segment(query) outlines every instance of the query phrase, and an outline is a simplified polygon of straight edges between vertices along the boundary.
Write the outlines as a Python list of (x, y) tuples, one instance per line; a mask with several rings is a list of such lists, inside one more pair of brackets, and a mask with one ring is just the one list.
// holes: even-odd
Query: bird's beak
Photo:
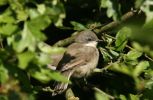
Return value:
[(95, 42), (102, 42), (104, 41), (99, 39)]

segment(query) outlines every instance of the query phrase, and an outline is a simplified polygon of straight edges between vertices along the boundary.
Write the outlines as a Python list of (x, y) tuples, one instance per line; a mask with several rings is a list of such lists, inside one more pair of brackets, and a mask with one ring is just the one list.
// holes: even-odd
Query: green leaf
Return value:
[(43, 52), (49, 54), (61, 54), (65, 52), (65, 49), (61, 47), (52, 47), (47, 44), (46, 44), (42, 42), (38, 44), (38, 48)]
[(68, 81), (67, 78), (62, 75), (58, 72), (52, 71), (50, 69), (46, 69), (42, 68), (38, 71), (39, 70), (31, 70), (30, 73), (33, 77), (42, 82), (45, 83), (49, 82), (50, 80), (54, 80), (63, 82), (70, 83), (69, 79)]
[(104, 92), (97, 88), (94, 88), (95, 92), (95, 96), (96, 100), (110, 100), (110, 96)]
[(12, 33), (16, 31), (18, 27), (16, 26), (18, 25), (8, 24), (10, 23), (7, 24), (0, 27), (0, 34), (7, 36), (11, 35)]
[(20, 67), (18, 68), (25, 69), (26, 69), (28, 65), (34, 57), (35, 54), (33, 52), (27, 51), (28, 52), (21, 53), (17, 55), (19, 62), (18, 66)]
[(40, 14), (44, 14), (46, 10), (46, 8), (44, 4), (38, 4), (37, 7), (37, 9)]
[(29, 30), (40, 30), (38, 31), (43, 30), (47, 27), (48, 27), (48, 26), (51, 22), (50, 18), (48, 16), (42, 15), (40, 16), (39, 16), (30, 20), (31, 21), (27, 21), (29, 22), (27, 23), (29, 28), (31, 29)]
[(122, 100), (127, 100), (125, 95), (121, 95), (118, 97)]
[(132, 50), (128, 52), (126, 58), (129, 60), (135, 60), (141, 56), (142, 54), (143, 53), (136, 50)]
[(19, 34), (14, 35), (16, 36), (12, 36), (13, 40), (12, 42), (13, 46), (13, 49), (17, 52), (21, 52), (26, 48), (27, 48), (31, 51), (34, 51), (37, 43), (38, 42), (37, 39), (32, 33), (28, 27), (26, 23), (25, 22), (24, 27), (23, 31)]
[(130, 100), (140, 100), (139, 96), (137, 95), (130, 94), (129, 97), (130, 95)]
[(144, 2), (146, 0), (136, 0), (135, 2), (135, 6), (136, 8), (140, 8), (140, 7)]
[[(66, 17), (65, 12), (64, 5), (60, 2), (55, 0), (52, 2), (54, 6), (52, 7), (46, 7), (46, 13), (48, 16), (49, 14), (52, 20), (55, 25), (55, 26), (60, 27), (64, 26), (63, 25), (63, 19)], [(55, 3), (56, 2), (58, 3)]]
[(121, 16), (120, 5), (117, 1), (109, 0), (101, 0), (101, 4), (100, 7), (105, 8), (107, 8), (107, 12), (106, 12), (108, 17), (113, 17), (113, 20), (117, 20), (120, 19)]
[(74, 28), (72, 29), (77, 30), (78, 30), (78, 31), (87, 29), (83, 24), (73, 21), (69, 22), (72, 24)]
[(2, 63), (0, 61), (0, 84), (2, 84), (6, 82), (9, 78), (8, 74), (8, 70), (4, 67)]
[(12, 13), (9, 9), (7, 10), (3, 13), (0, 15), (0, 23), (10, 23), (11, 24), (15, 22), (16, 21), (14, 17), (13, 18)]
[(115, 47), (116, 45), (116, 50), (118, 51), (122, 51), (125, 47), (127, 43), (128, 37), (129, 37), (131, 33), (131, 29), (127, 27), (125, 27), (120, 30), (119, 31), (116, 36)]
[(141, 62), (137, 65), (133, 71), (133, 76), (135, 77), (139, 76), (142, 72), (144, 72), (145, 69), (149, 66), (149, 62), (147, 61), (143, 61)]
[(53, 79), (57, 81), (59, 81), (67, 83), (71, 83), (71, 81), (66, 78), (68, 77), (63, 76), (61, 73), (53, 71), (51, 71), (51, 72), (47, 74)]
[(118, 57), (119, 55), (120, 54), (110, 49), (109, 51), (113, 56)]
[(36, 10), (38, 9), (34, 9), (30, 8), (32, 9), (28, 9), (28, 13), (30, 17), (30, 19), (33, 19), (38, 17), (39, 15), (40, 17), (40, 13)]
[(28, 17), (28, 15), (26, 11), (22, 10), (17, 10), (16, 13), (17, 11), (17, 15), (18, 21), (26, 21)]
[(50, 64), (52, 61), (52, 60), (49, 54), (45, 53), (39, 53), (36, 58), (37, 58), (37, 64), (44, 65)]
[(112, 66), (110, 67), (109, 68), (109, 69), (114, 71), (118, 72), (131, 76), (132, 74), (132, 68), (129, 66), (127, 66), (123, 63), (114, 63), (110, 65)]
[(108, 62), (109, 61), (113, 59), (113, 57), (109, 54), (107, 50), (103, 48), (100, 48), (100, 51), (103, 57), (104, 61)]
[[(152, 20), (153, 20), (153, 13), (152, 8), (151, 10), (152, 5), (150, 0), (146, 0), (146, 2), (145, 0), (140, 8), (145, 14), (146, 16), (146, 23)], [(150, 2), (149, 3), (149, 1), (150, 1)]]
[(6, 0), (0, 0), (0, 5), (4, 5), (7, 4), (8, 1)]
[(138, 51), (143, 51), (144, 48), (138, 43), (137, 42), (133, 42), (132, 44), (133, 48), (137, 50)]

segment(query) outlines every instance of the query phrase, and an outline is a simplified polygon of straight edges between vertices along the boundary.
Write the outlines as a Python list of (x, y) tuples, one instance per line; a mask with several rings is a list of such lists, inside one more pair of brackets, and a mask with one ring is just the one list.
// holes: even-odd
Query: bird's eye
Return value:
[(88, 38), (88, 41), (92, 41), (92, 39), (90, 38)]

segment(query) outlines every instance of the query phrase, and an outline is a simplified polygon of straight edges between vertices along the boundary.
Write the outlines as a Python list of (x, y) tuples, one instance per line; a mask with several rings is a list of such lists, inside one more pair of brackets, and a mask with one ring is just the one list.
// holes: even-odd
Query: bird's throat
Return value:
[(87, 43), (86, 42), (85, 46), (96, 47), (97, 46), (97, 42), (96, 41), (92, 41)]

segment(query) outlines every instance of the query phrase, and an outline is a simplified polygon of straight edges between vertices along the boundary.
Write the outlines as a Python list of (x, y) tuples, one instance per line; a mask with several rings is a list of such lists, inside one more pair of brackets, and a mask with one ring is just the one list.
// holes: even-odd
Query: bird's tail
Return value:
[[(54, 85), (54, 93), (53, 91), (52, 96), (56, 96), (55, 95), (63, 93), (67, 88), (68, 87), (68, 83), (56, 82)], [(68, 70), (70, 71), (66, 71), (61, 74), (69, 79), (67, 80), (69, 80), (73, 72), (72, 70)]]

